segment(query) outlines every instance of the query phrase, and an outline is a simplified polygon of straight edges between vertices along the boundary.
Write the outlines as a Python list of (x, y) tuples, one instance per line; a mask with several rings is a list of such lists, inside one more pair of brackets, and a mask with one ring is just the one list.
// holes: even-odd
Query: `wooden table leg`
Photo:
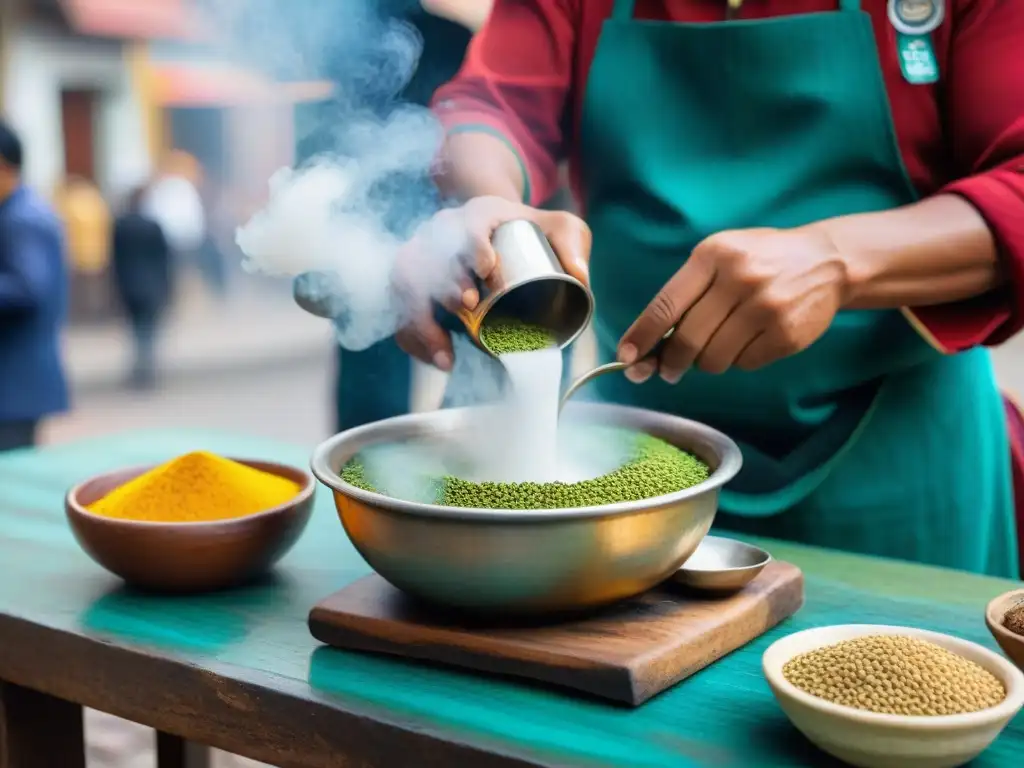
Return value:
[(157, 768), (211, 768), (210, 752), (208, 747), (188, 741), (180, 737), (163, 732), (156, 731)]
[(40, 768), (44, 766), (59, 766), (63, 768), (85, 768), (85, 753), (83, 715), (81, 706), (27, 688), (0, 681), (0, 768)]

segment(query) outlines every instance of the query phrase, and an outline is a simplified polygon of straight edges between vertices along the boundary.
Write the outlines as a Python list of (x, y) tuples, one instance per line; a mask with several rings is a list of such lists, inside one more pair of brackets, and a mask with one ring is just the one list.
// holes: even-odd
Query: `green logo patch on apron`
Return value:
[(898, 53), (901, 70), (905, 79), (912, 84), (930, 84), (936, 82), (939, 78), (939, 71), (931, 40), (929, 35), (908, 35), (901, 32), (897, 34)]

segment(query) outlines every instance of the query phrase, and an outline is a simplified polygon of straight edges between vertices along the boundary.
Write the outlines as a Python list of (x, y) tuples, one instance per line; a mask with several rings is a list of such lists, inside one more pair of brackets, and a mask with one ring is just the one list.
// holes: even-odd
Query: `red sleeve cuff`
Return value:
[(908, 317), (930, 341), (947, 353), (954, 353), (979, 345), (996, 345), (1010, 338), (1024, 326), (1024, 314), (1020, 311), (1024, 304), (1024, 177), (1010, 169), (1002, 168), (954, 182), (941, 189), (939, 194), (957, 194), (974, 205), (990, 227), (996, 241), (1000, 258), (1008, 279), (1008, 285), (1001, 290), (960, 302), (905, 310)]

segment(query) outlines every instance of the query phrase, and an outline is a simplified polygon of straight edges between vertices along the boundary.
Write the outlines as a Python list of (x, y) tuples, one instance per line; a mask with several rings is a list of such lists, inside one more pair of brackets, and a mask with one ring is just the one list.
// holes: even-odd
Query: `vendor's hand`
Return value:
[[(692, 364), (709, 373), (721, 373), (734, 366), (750, 371), (801, 351), (823, 335), (844, 302), (848, 289), (846, 262), (827, 234), (812, 226), (786, 230), (762, 228), (721, 232), (702, 241), (621, 339), (618, 352), (619, 361), (634, 364), (626, 371), (630, 380), (640, 384), (657, 371), (665, 381), (675, 384)], [(656, 359), (645, 359), (657, 342), (674, 327), (674, 331)]]
[(396, 265), (395, 282), (402, 299), (411, 309), (411, 321), (396, 334), (397, 344), (411, 356), (445, 371), (451, 371), (454, 361), (451, 339), (435, 320), (433, 301), (439, 301), (454, 313), (461, 308), (474, 309), (481, 299), (470, 276), (475, 275), (489, 285), (500, 283), (500, 262), (490, 242), (495, 229), (507, 221), (525, 219), (532, 221), (543, 231), (567, 273), (587, 284), (590, 247), (590, 231), (581, 219), (567, 212), (544, 211), (497, 197), (478, 197), (459, 207), (441, 211), (423, 225), (403, 248)]

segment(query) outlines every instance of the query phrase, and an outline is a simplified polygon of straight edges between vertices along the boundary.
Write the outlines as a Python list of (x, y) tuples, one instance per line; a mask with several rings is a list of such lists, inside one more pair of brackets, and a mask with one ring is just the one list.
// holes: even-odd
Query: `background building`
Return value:
[(74, 321), (106, 320), (112, 304), (106, 292), (107, 246), (103, 235), (128, 189), (153, 176), (172, 150), (184, 151), (196, 159), (211, 233), (228, 262), (233, 254), (233, 229), (263, 202), (270, 173), (294, 161), (294, 104), (326, 98), (332, 89), (325, 83), (276, 83), (260, 73), (226, 62), (226, 51), (199, 6), (191, 0), (11, 0), (0, 23), (4, 64), (1, 80), (3, 112), (26, 141), (25, 182), (53, 199), (67, 220), (74, 273), (72, 312)]

